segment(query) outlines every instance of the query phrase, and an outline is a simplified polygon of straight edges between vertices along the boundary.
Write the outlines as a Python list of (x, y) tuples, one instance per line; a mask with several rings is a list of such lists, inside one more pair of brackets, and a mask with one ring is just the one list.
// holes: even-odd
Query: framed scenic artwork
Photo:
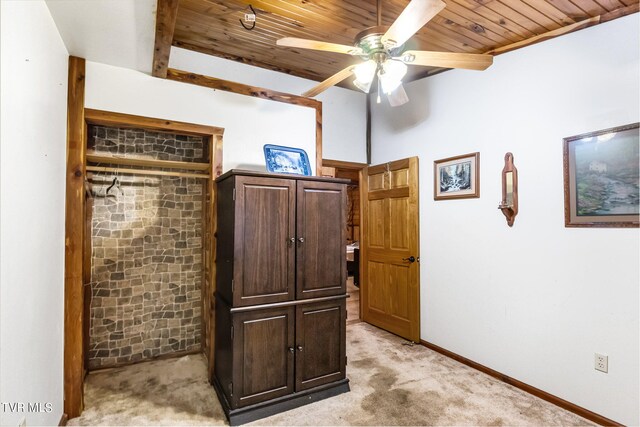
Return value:
[(470, 198), (480, 198), (479, 177), (479, 152), (467, 154), (434, 161), (434, 200), (440, 200)]
[(640, 210), (639, 185), (639, 154), (640, 148), (639, 123), (616, 127), (565, 138), (563, 142), (565, 215), (565, 227), (638, 227)]
[(312, 176), (311, 168), (307, 153), (302, 149), (281, 146), (270, 144), (265, 144), (263, 148), (264, 152), (267, 171), (271, 172), (303, 175)]

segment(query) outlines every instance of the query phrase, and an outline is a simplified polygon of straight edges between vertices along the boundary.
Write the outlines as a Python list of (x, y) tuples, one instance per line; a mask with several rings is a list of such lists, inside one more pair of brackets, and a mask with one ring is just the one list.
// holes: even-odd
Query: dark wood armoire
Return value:
[(230, 424), (237, 425), (349, 391), (346, 375), (345, 335), (346, 319), (346, 188), (349, 180), (231, 170), (217, 179), (218, 222), (217, 227), (215, 354), (214, 386)]

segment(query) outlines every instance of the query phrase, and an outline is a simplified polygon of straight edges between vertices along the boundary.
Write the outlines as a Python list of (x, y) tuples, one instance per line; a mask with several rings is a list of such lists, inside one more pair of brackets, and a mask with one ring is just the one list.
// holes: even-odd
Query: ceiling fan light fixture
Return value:
[(407, 67), (405, 63), (395, 60), (388, 60), (383, 63), (382, 64), (380, 72), (378, 74), (383, 92), (388, 95), (396, 89), (402, 82), (402, 78), (406, 75)]
[(377, 66), (376, 62), (372, 60), (367, 61), (362, 63), (355, 66), (354, 71), (356, 78), (353, 83), (359, 89), (366, 93), (368, 93), (375, 75), (375, 73)]
[(369, 93), (372, 83), (372, 79), (368, 82), (364, 82), (359, 80), (360, 79), (355, 79), (353, 82), (354, 86), (358, 87), (357, 88), (365, 93)]

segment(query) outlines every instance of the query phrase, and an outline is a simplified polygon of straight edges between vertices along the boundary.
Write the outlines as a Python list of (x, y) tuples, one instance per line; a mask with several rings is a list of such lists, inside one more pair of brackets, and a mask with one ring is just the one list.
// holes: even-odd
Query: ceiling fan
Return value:
[(377, 76), (378, 94), (377, 102), (380, 103), (380, 92), (386, 94), (391, 105), (396, 107), (409, 101), (402, 84), (402, 79), (407, 71), (407, 64), (412, 65), (483, 70), (489, 67), (493, 61), (493, 55), (413, 50), (404, 50), (404, 43), (442, 10), (447, 6), (442, 0), (412, 0), (390, 27), (381, 26), (381, 0), (377, 0), (377, 26), (368, 28), (356, 35), (354, 46), (297, 38), (287, 37), (277, 40), (277, 45), (281, 46), (310, 49), (341, 53), (359, 57), (364, 61), (350, 66), (333, 75), (302, 95), (312, 97), (355, 74), (354, 85), (367, 94)]

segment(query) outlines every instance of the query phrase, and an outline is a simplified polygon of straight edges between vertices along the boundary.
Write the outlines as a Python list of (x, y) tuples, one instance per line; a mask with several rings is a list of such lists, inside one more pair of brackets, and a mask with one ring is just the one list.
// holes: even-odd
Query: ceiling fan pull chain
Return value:
[(253, 23), (251, 27), (246, 26), (243, 21), (244, 20), (240, 19), (239, 20), (244, 29), (249, 30), (249, 31), (254, 29), (256, 25), (256, 20), (257, 15), (254, 9), (250, 3), (249, 7), (251, 11), (251, 14), (249, 14), (245, 13), (245, 20), (249, 22), (253, 22)]

